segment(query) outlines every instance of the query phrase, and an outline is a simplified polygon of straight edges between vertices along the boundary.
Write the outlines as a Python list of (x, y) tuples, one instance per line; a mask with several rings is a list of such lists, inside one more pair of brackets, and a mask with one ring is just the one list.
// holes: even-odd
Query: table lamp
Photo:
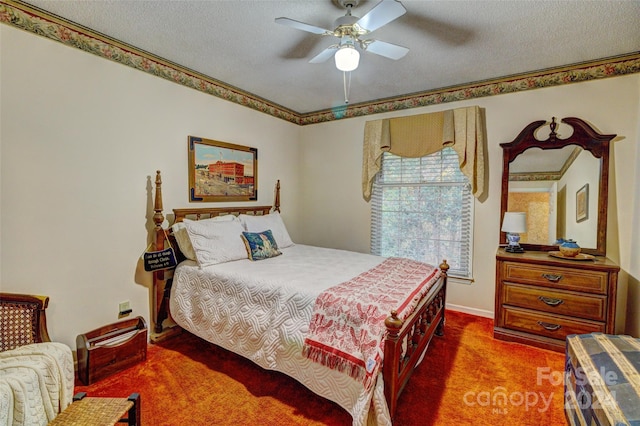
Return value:
[(526, 232), (526, 213), (522, 212), (505, 212), (501, 230), (506, 233), (508, 244), (505, 250), (511, 253), (521, 253), (525, 250), (519, 245), (520, 238), (520, 234)]

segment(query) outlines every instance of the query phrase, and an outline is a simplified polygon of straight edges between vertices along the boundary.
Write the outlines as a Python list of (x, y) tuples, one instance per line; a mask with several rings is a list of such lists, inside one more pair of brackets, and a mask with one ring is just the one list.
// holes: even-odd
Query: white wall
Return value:
[(525, 125), (535, 120), (576, 116), (591, 122), (601, 133), (618, 133), (612, 147), (608, 255), (623, 266), (620, 295), (626, 295), (629, 283), (629, 303), (621, 296), (621, 317), (627, 313), (627, 333), (640, 335), (639, 246), (639, 190), (640, 74), (613, 78), (306, 126), (297, 126), (7, 26), (0, 26), (0, 255), (0, 289), (50, 295), (49, 326), (53, 338), (75, 347), (75, 335), (116, 320), (118, 301), (131, 300), (134, 313), (149, 319), (149, 274), (139, 272), (138, 258), (146, 247), (152, 212), (151, 187), (156, 168), (162, 170), (165, 209), (190, 206), (187, 197), (187, 134), (256, 147), (259, 151), (259, 204), (271, 204), (275, 179), (282, 179), (283, 214), (294, 242), (369, 252), (369, 206), (361, 196), (362, 135), (366, 120), (478, 105), (486, 110), (489, 177), (487, 199), (475, 203), (474, 284), (451, 283), (448, 303), (478, 314), (493, 315), (495, 254), (499, 232), (500, 186), (502, 153), (498, 143), (511, 141)]
[[(627, 311), (626, 326), (626, 332), (631, 334), (637, 337), (640, 336), (640, 183), (640, 148), (636, 150), (635, 164), (636, 163), (635, 177), (630, 174), (626, 176), (627, 180), (633, 188), (634, 194), (633, 200), (626, 200), (630, 206), (633, 205), (632, 216), (632, 224), (630, 229), (631, 239), (630, 257), (631, 261), (628, 273), (628, 294), (629, 306), (635, 301), (635, 309), (630, 309)], [(640, 84), (636, 88), (636, 97), (640, 100)], [(637, 132), (640, 136), (640, 119), (636, 123)]]
[(275, 180), (282, 179), (283, 214), (293, 239), (298, 235), (296, 196), (298, 192), (299, 126), (213, 97), (5, 25), (0, 25), (1, 55), (1, 195), (1, 266), (0, 288), (5, 291), (45, 294), (51, 298), (48, 314), (49, 329), (53, 338), (75, 347), (76, 335), (118, 320), (118, 302), (130, 299), (134, 315), (144, 315), (150, 326), (150, 274), (140, 270), (137, 261), (147, 246), (148, 230), (152, 228), (152, 185), (157, 168), (163, 172), (164, 209), (194, 206), (188, 203), (187, 158), (187, 136), (192, 135), (258, 148), (258, 202), (248, 205), (272, 205)]
[[(431, 112), (478, 104), (486, 113), (489, 176), (488, 195), (484, 201), (475, 203), (474, 266), (474, 284), (451, 283), (447, 297), (449, 304), (477, 313), (491, 316), (494, 309), (495, 253), (498, 245), (502, 157), (500, 143), (509, 142), (528, 124), (536, 120), (569, 117), (579, 117), (590, 123), (602, 133), (614, 133), (618, 135), (613, 144), (612, 155), (608, 236), (608, 255), (626, 271), (639, 262), (637, 255), (638, 226), (632, 229), (634, 213), (632, 201), (638, 190), (638, 122), (640, 115), (639, 97), (640, 75), (633, 75), (490, 97), (308, 126), (302, 129), (303, 159), (304, 172), (302, 177), (301, 214), (306, 219), (302, 242), (366, 252), (369, 248), (370, 206), (362, 199), (361, 184), (362, 144), (364, 124), (367, 120)], [(640, 307), (640, 300), (637, 295), (626, 304), (627, 277), (621, 274), (619, 322), (623, 322), (627, 309), (637, 311)], [(638, 335), (640, 324), (636, 323), (627, 326), (628, 332)], [(538, 137), (545, 139), (548, 133)]]

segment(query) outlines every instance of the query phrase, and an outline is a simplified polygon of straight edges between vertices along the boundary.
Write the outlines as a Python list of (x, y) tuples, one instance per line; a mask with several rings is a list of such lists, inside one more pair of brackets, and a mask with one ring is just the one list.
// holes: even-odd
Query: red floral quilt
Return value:
[(383, 345), (385, 330), (384, 320), (395, 308), (400, 319), (404, 320), (414, 311), (421, 298), (425, 295), (440, 276), (440, 270), (431, 265), (404, 258), (388, 258), (374, 268), (357, 276), (346, 282), (328, 289), (319, 295), (316, 300), (308, 334), (304, 342), (303, 353), (307, 358), (333, 369), (341, 371), (362, 382), (367, 389), (372, 385), (382, 363), (384, 350)]

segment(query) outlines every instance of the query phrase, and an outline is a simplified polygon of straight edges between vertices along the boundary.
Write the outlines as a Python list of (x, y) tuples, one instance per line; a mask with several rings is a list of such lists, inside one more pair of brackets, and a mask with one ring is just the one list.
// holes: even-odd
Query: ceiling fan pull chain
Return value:
[[(349, 97), (351, 81), (351, 72), (343, 71), (343, 84), (344, 90), (345, 104), (349, 103), (348, 97)], [(348, 75), (348, 80), (347, 77), (347, 73)]]

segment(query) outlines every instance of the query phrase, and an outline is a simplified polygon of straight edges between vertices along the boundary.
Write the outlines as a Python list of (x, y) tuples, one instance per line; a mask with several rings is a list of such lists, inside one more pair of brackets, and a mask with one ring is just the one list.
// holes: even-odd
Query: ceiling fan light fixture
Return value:
[(346, 72), (349, 72), (354, 70), (358, 67), (359, 63), (360, 54), (354, 46), (350, 44), (345, 44), (340, 47), (335, 54), (335, 63), (338, 70)]

